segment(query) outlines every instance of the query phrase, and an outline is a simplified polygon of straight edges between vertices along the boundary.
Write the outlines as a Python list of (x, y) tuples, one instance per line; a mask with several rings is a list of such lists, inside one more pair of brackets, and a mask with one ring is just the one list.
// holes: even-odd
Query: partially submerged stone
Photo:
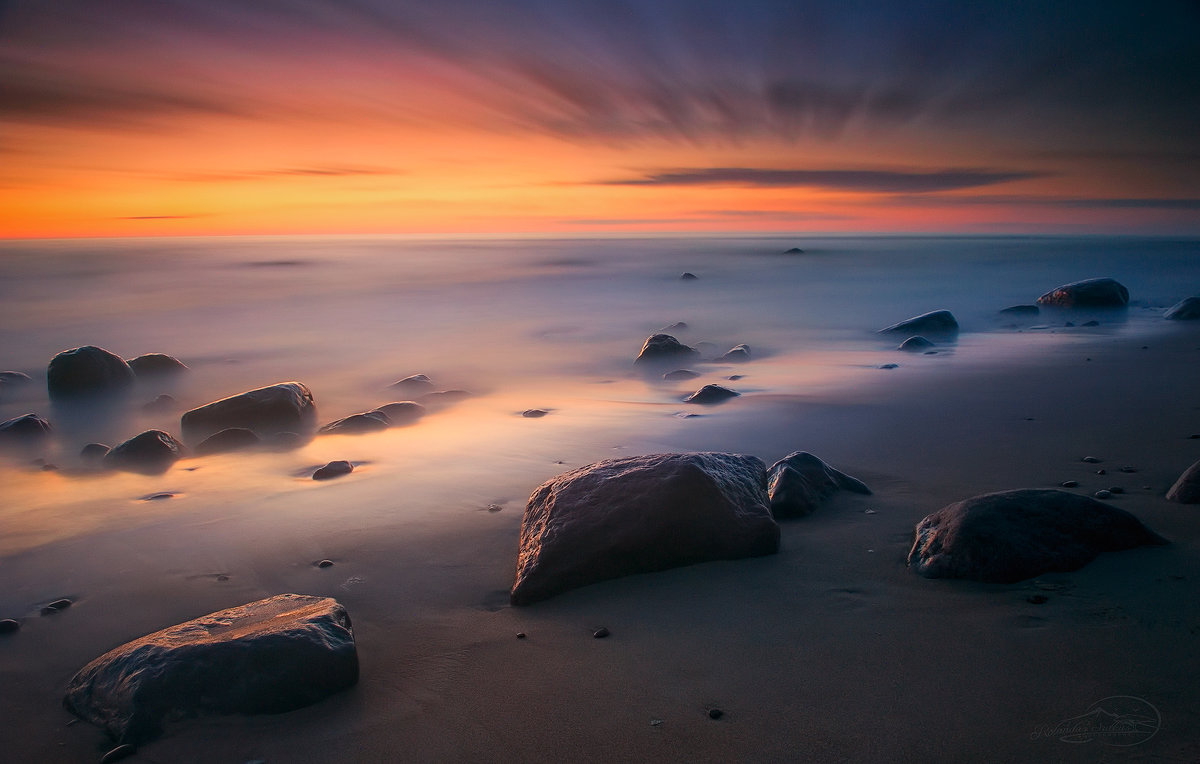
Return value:
[(1084, 496), (1053, 489), (1022, 489), (981, 495), (948, 505), (918, 522), (908, 563), (917, 573), (930, 578), (963, 578), (986, 582), (1011, 583), (1046, 573), (1073, 571), (1085, 566), (1100, 553), (1168, 543), (1129, 513)]
[(1059, 286), (1038, 298), (1037, 304), (1069, 308), (1076, 307), (1105, 308), (1105, 307), (1118, 308), (1127, 306), (1129, 299), (1128, 288), (1111, 278), (1092, 278)]
[(0, 443), (12, 444), (19, 443), (35, 443), (43, 440), (51, 434), (52, 428), (50, 422), (34, 413), (28, 413), (0, 423)]
[(664, 333), (658, 333), (647, 338), (635, 361), (636, 365), (692, 359), (699, 356), (699, 352), (694, 348), (679, 342), (675, 337)]
[(1200, 503), (1200, 461), (1198, 461), (1185, 470), (1182, 474), (1167, 492), (1166, 498), (1171, 501), (1188, 504)]
[(1188, 297), (1166, 310), (1163, 315), (1165, 319), (1176, 320), (1195, 320), (1200, 319), (1200, 297)]
[(116, 469), (153, 474), (164, 472), (182, 456), (185, 449), (182, 443), (168, 433), (161, 430), (148, 430), (112, 448), (103, 458), (105, 466)]
[(999, 313), (1005, 315), (1022, 315), (1035, 316), (1039, 314), (1040, 310), (1037, 305), (1025, 304), (1020, 304), (1001, 309)]
[(412, 423), (424, 415), (426, 407), (414, 401), (399, 401), (382, 405), (366, 414), (380, 413), (387, 417), (392, 427)]
[(354, 468), (351, 462), (344, 460), (336, 460), (330, 462), (319, 468), (312, 474), (312, 480), (321, 481), (337, 478), (351, 473)]
[(298, 382), (287, 382), (253, 390), (216, 401), (184, 413), (181, 419), (182, 430), (185, 440), (195, 442), (227, 428), (241, 428), (253, 430), (262, 437), (285, 431), (301, 433), (312, 431), (316, 421), (316, 409), (312, 394), (306, 386)]
[(322, 426), (318, 432), (322, 434), (360, 434), (385, 430), (391, 425), (391, 419), (381, 411), (373, 411), (366, 413), (360, 413), (351, 415)]
[(58, 353), (50, 362), (47, 369), (47, 391), (52, 401), (63, 401), (91, 396), (118, 394), (131, 389), (135, 379), (133, 371), (122, 358), (106, 350), (93, 346), (83, 346)]
[(244, 428), (227, 428), (208, 437), (195, 446), (195, 455), (202, 456), (236, 451), (254, 447), (261, 444), (261, 439), (254, 431)]
[(871, 491), (863, 482), (835, 469), (808, 452), (794, 452), (772, 465), (767, 472), (767, 485), (771, 511), (775, 518), (800, 517), (810, 514), (823, 502), (839, 489), (870, 496)]
[(129, 642), (90, 662), (71, 679), (64, 701), (66, 708), (83, 719), (104, 728), (117, 742), (135, 744), (158, 737), (166, 723), (200, 715), (279, 713), (309, 705), (358, 682), (358, 661), (350, 619), (344, 608), (332, 598), (285, 594), (206, 615)]
[(717, 359), (720, 362), (742, 362), (750, 360), (751, 356), (750, 348), (745, 343), (736, 345)]
[(904, 333), (909, 335), (924, 334), (950, 334), (957, 333), (959, 329), (957, 321), (951, 312), (947, 310), (937, 310), (910, 318), (879, 330), (879, 333)]
[(533, 491), (523, 517), (515, 583), (510, 594), (513, 605), (526, 605), (578, 587), (613, 578), (703, 562), (766, 555), (778, 551), (780, 532), (769, 511), (764, 464), (755, 457), (721, 453), (656, 454), (603, 461), (559, 475)]
[(128, 360), (127, 364), (139, 378), (177, 374), (189, 370), (186, 365), (174, 357), (160, 353), (148, 353)]
[(697, 404), (710, 405), (721, 403), (731, 398), (740, 396), (740, 393), (720, 385), (714, 384), (707, 384), (684, 399), (684, 402)]
[(680, 369), (669, 372), (663, 374), (663, 379), (669, 381), (676, 381), (693, 379), (701, 376), (699, 373), (688, 369)]
[(934, 343), (920, 335), (908, 338), (898, 346), (898, 350), (909, 352), (923, 352), (935, 346)]
[(431, 392), (435, 390), (434, 384), (428, 376), (424, 374), (414, 374), (399, 380), (389, 386), (389, 388), (413, 396)]

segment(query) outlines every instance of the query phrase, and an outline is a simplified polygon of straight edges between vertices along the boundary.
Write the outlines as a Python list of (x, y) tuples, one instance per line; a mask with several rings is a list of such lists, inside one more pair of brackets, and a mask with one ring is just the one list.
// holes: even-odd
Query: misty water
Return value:
[[(956, 365), (1027, 356), (1074, 337), (1163, 330), (1162, 309), (1200, 290), (1200, 243), (1188, 240), (1116, 238), (943, 237), (442, 238), (281, 237), (10, 242), (0, 245), (0, 368), (27, 373), (34, 381), (0, 388), (0, 421), (34, 411), (52, 421), (54, 436), (41, 447), (3, 453), (0, 555), (75, 536), (185, 517), (204, 519), (215, 543), (246, 543), (246, 523), (389, 525), (403, 517), (452, 524), (490, 507), (518, 515), (530, 488), (559, 471), (610, 456), (687, 446), (689, 427), (736, 426), (741, 411), (755, 400), (791, 395), (814, 403), (870, 393), (894, 375), (929, 374)], [(312, 389), (322, 423), (404, 398), (387, 387), (412, 373), (429, 375), (437, 390), (465, 390), (469, 397), (435, 404), (414, 424), (368, 435), (320, 436), (298, 449), (183, 459), (161, 476), (87, 470), (78, 453), (87, 442), (116, 443), (153, 427), (178, 435), (180, 413), (219, 398), (281, 381), (298, 380)], [(50, 404), (45, 388), (45, 366), (58, 351), (83, 345), (98, 345), (126, 358), (157, 351), (180, 358), (190, 370), (176, 379), (142, 383), (128, 399), (67, 408)], [(1012, 318), (998, 315), (1004, 306), (1027, 304), (1058, 284), (1099, 276), (1118, 278), (1132, 293), (1128, 310)], [(672, 334), (703, 351), (693, 380), (671, 383), (632, 365), (644, 339), (682, 321)], [(878, 328), (935, 309), (951, 309), (962, 327), (955, 342), (939, 342), (934, 355), (899, 353), (899, 337), (877, 334)], [(714, 381), (742, 393), (743, 397), (713, 408), (681, 403), (687, 393)], [(325, 485), (310, 480), (312, 468), (334, 458), (354, 461), (355, 474)], [(749, 345), (753, 358), (744, 364), (713, 360), (740, 342)], [(221, 517), (242, 517), (237, 533), (221, 530)], [(164, 392), (177, 401), (163, 408), (145, 405)], [(534, 408), (549, 412), (539, 419), (520, 416)], [(173, 494), (169, 500), (144, 501), (156, 492)]]

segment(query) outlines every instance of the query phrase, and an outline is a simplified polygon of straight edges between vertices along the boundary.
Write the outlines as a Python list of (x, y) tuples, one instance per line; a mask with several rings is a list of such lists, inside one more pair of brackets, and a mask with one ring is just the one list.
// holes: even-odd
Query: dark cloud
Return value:
[(811, 187), (842, 191), (886, 193), (924, 193), (959, 190), (993, 185), (1005, 182), (1042, 177), (1041, 173), (1022, 171), (1000, 171), (980, 169), (948, 169), (933, 171), (911, 171), (840, 169), (811, 170), (803, 169), (771, 169), (728, 167), (715, 167), (658, 172), (638, 178), (602, 181), (604, 185), (652, 186), (739, 186), (762, 187)]

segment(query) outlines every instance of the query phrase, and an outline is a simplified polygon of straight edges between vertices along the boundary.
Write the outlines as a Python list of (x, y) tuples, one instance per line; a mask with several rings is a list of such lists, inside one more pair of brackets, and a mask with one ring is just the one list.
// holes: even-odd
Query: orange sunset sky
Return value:
[(726, 2), (445, 1), (192, 0), (15, 0), (0, 3), (0, 238), (224, 234), (739, 231), (1200, 233), (1200, 6), (1194, 3)]

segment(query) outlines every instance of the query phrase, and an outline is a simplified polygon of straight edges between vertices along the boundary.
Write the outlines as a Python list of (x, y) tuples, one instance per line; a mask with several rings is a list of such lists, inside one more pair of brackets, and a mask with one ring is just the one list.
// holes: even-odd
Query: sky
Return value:
[(1200, 234), (1200, 2), (1055, 1), (553, 0), (0, 0), (0, 238), (227, 234), (716, 232), (720, 231)]

